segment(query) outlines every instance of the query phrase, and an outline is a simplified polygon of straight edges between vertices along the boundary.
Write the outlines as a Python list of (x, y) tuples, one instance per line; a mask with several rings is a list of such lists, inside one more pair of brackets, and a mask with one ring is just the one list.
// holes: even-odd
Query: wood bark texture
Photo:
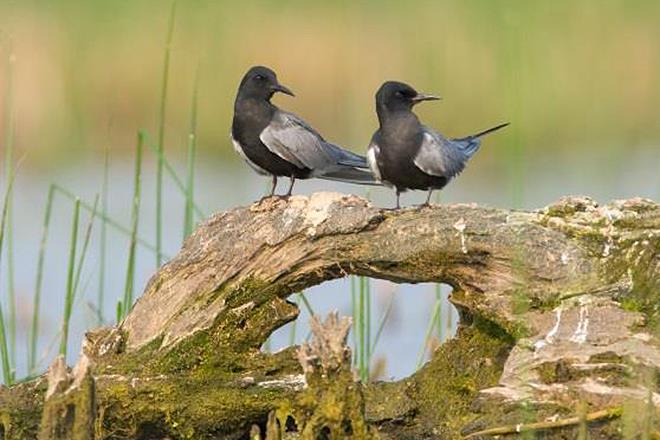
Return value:
[[(660, 205), (645, 198), (615, 201), (601, 207), (587, 197), (567, 197), (539, 211), (514, 211), (470, 205), (447, 205), (397, 210), (377, 209), (360, 197), (321, 192), (308, 197), (273, 198), (214, 215), (196, 228), (179, 253), (153, 276), (126, 319), (116, 327), (96, 329), (85, 336), (78, 365), (70, 372), (59, 358), (44, 376), (0, 390), (0, 439), (59, 438), (130, 439), (280, 438), (468, 438), (516, 437), (532, 431), (543, 438), (577, 438), (588, 433), (593, 438), (653, 438), (659, 435), (660, 407)], [(462, 317), (456, 337), (439, 347), (425, 366), (408, 378), (395, 382), (359, 383), (350, 368), (350, 352), (344, 345), (348, 322), (335, 316), (315, 322), (314, 341), (302, 348), (292, 347), (271, 355), (260, 350), (270, 333), (297, 317), (299, 308), (286, 297), (321, 282), (355, 274), (402, 283), (441, 282), (453, 286), (451, 299)]]

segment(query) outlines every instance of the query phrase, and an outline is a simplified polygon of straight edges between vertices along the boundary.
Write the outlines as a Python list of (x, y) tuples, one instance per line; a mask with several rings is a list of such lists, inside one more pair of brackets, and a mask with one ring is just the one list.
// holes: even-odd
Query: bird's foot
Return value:
[(285, 195), (270, 194), (264, 196), (260, 199), (259, 199), (258, 203), (260, 203), (272, 200), (276, 200), (285, 199), (289, 197)]

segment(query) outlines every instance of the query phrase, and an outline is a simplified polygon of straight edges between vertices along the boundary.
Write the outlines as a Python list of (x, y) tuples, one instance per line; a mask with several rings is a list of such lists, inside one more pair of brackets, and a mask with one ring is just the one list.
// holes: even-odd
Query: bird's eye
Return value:
[(403, 92), (401, 91), (397, 91), (396, 94), (398, 97), (403, 97)]
[(263, 80), (266, 78), (260, 74), (257, 74), (255, 77), (255, 79), (259, 80)]

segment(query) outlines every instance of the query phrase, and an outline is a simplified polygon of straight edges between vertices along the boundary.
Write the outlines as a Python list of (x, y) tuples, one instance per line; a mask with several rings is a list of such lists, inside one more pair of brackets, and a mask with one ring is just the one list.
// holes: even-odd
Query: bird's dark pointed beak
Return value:
[(295, 97), (294, 93), (291, 90), (285, 86), (278, 83), (272, 87), (273, 92), (280, 92), (290, 96)]
[(420, 102), (425, 101), (440, 100), (441, 98), (437, 96), (429, 94), (418, 93), (415, 97), (412, 98), (413, 103), (416, 104)]

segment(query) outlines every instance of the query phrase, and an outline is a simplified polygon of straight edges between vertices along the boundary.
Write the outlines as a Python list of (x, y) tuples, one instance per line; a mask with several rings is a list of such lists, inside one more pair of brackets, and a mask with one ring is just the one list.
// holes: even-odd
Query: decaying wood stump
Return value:
[[(178, 255), (154, 275), (125, 321), (117, 327), (90, 331), (83, 344), (83, 358), (90, 361), (87, 387), (63, 388), (45, 399), (48, 380), (44, 377), (0, 390), (0, 426), (5, 438), (35, 438), (49, 428), (73, 432), (73, 419), (54, 420), (58, 402), (74, 402), (73, 395), (92, 395), (92, 401), (81, 397), (72, 414), (91, 414), (77, 421), (80, 430), (92, 423), (95, 439), (162, 438), (244, 438), (265, 431), (269, 414), (277, 414), (277, 427), (299, 430), (286, 433), (289, 439), (312, 431), (321, 436), (336, 432), (311, 422), (343, 420), (346, 437), (417, 438), (479, 438), (535, 430), (548, 438), (573, 438), (588, 431), (594, 438), (621, 438), (624, 434), (658, 436), (660, 365), (660, 205), (648, 200), (634, 199), (599, 206), (588, 198), (567, 198), (536, 212), (512, 211), (468, 205), (455, 205), (393, 211), (377, 209), (359, 197), (322, 192), (308, 197), (275, 198), (215, 215), (199, 226)], [(305, 376), (295, 346), (272, 355), (259, 350), (272, 331), (297, 318), (298, 308), (285, 299), (292, 293), (349, 273), (407, 283), (445, 282), (454, 288), (451, 298), (462, 316), (457, 336), (438, 348), (427, 365), (407, 379), (388, 383), (358, 384), (351, 379), (338, 388)], [(338, 367), (332, 373), (345, 380), (349, 371)], [(310, 402), (310, 395), (323, 396), (325, 404)], [(343, 410), (326, 403), (343, 398)]]
[(39, 437), (40, 440), (47, 440), (57, 438), (63, 438), (77, 440), (86, 440), (94, 438), (94, 426), (96, 410), (96, 402), (94, 392), (94, 380), (90, 371), (89, 360), (84, 354), (71, 373), (68, 373), (64, 358), (61, 354), (55, 360), (49, 369), (47, 374), (48, 384), (42, 416)]

